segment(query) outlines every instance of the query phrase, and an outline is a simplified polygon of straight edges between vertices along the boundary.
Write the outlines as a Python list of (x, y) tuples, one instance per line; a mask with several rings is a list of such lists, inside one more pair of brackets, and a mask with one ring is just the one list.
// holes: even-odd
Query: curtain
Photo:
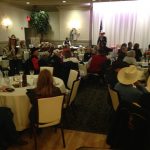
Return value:
[(117, 47), (115, 46), (120, 45), (123, 43), (127, 43), (130, 41), (134, 43), (139, 43), (141, 48), (145, 50), (148, 46), (149, 43), (150, 45), (150, 10), (148, 7), (148, 2), (130, 1), (120, 1), (118, 2), (108, 2), (94, 3), (93, 6), (92, 35), (92, 44), (95, 45), (97, 44), (97, 40), (99, 35), (99, 32), (101, 21), (103, 26), (103, 30), (106, 34), (107, 40), (107, 46), (110, 47)]

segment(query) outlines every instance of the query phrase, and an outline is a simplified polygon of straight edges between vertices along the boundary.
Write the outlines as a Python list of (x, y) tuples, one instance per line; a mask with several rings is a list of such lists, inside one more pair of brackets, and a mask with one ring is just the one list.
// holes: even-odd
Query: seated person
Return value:
[(74, 63), (79, 63), (79, 61), (76, 57), (72, 57), (71, 51), (69, 50), (64, 53), (64, 58), (63, 62), (67, 62), (70, 61)]
[(99, 73), (97, 74), (101, 73), (103, 65), (104, 65), (107, 60), (107, 58), (103, 52), (102, 50), (101, 52), (100, 48), (97, 52), (97, 54), (92, 56), (90, 60), (88, 62), (88, 68), (87, 69), (88, 73)]
[(61, 54), (59, 49), (56, 49), (54, 50), (52, 55), (48, 57), (48, 66), (50, 66), (54, 67), (54, 74), (53, 72), (54, 76), (59, 77), (61, 76), (62, 70), (62, 64), (63, 62), (62, 61)]
[(138, 102), (143, 93), (147, 93), (147, 91), (142, 85), (141, 86), (139, 82), (137, 82), (139, 78), (139, 72), (136, 67), (137, 66), (132, 65), (131, 66), (123, 68), (119, 71), (117, 77), (119, 82), (115, 85), (114, 89), (118, 91), (119, 95), (120, 95), (121, 101), (127, 101), (132, 103), (133, 102)]
[(127, 51), (133, 50), (132, 49), (132, 47), (133, 45), (131, 41), (129, 42), (128, 43)]
[(109, 67), (111, 68), (108, 68), (105, 74), (105, 78), (107, 82), (110, 86), (111, 88), (115, 88), (114, 87), (118, 82), (117, 75), (120, 69), (126, 67), (128, 67), (130, 65), (126, 63), (121, 61), (116, 60), (116, 61), (111, 64), (113, 65)]
[(120, 46), (122, 47), (118, 50), (118, 56), (119, 60), (122, 60), (122, 62), (125, 56), (126, 56), (127, 50), (127, 45), (128, 44), (124, 43)]
[(53, 83), (53, 78), (51, 74), (48, 70), (45, 69), (41, 71), (38, 77), (37, 83), (37, 87), (34, 89), (28, 89), (26, 94), (29, 98), (32, 105), (29, 116), (31, 123), (31, 124), (35, 122), (36, 121), (35, 118), (36, 120), (35, 113), (36, 103), (37, 99), (42, 98), (57, 96), (61, 95), (61, 93), (60, 89), (54, 86)]
[(37, 74), (39, 73), (40, 68), (38, 56), (38, 52), (39, 48), (37, 48), (33, 47), (32, 49), (31, 47), (31, 60), (33, 67), (34, 73)]
[(124, 57), (123, 61), (131, 65), (137, 65), (135, 57), (135, 51), (133, 50), (131, 50), (127, 52), (127, 56)]
[(89, 47), (88, 46), (85, 50), (83, 61), (85, 62), (89, 61), (89, 60), (92, 56), (92, 49)]
[(141, 61), (142, 55), (141, 49), (139, 49), (139, 45), (140, 44), (136, 43), (135, 42), (133, 50), (135, 51), (135, 57), (136, 61)]
[(69, 77), (70, 69), (77, 70), (79, 69), (78, 64), (79, 64), (79, 60), (75, 57), (72, 57), (71, 55), (71, 51), (66, 51), (64, 55), (64, 59), (62, 65), (62, 71), (61, 78), (64, 82), (66, 86), (67, 85), (68, 77)]
[(63, 46), (68, 45), (66, 46), (71, 46), (71, 43), (69, 39), (68, 38), (67, 36), (64, 42), (63, 41)]
[(4, 107), (0, 107), (0, 148), (1, 150), (5, 150), (11, 145), (24, 145), (28, 143), (22, 140), (21, 139), (19, 135), (16, 130), (16, 128), (13, 121), (13, 114), (10, 109), (11, 108)]

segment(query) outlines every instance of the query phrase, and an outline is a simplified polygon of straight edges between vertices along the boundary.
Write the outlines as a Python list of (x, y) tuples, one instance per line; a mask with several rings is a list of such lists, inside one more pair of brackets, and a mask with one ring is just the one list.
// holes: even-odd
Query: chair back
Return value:
[(46, 98), (42, 98), (38, 99), (38, 126), (40, 127), (53, 126), (51, 125), (59, 124), (61, 120), (62, 106), (63, 101), (64, 97), (63, 95), (59, 96)]
[(46, 67), (40, 67), (40, 71), (44, 70), (45, 69), (46, 69), (51, 72), (52, 76), (53, 74), (53, 72), (54, 68), (52, 67), (48, 67), (44, 66)]
[(67, 87), (70, 89), (72, 89), (73, 83), (76, 79), (77, 81), (78, 75), (78, 71), (74, 70), (71, 69), (69, 75), (67, 83)]
[(1, 63), (2, 68), (8, 68), (9, 66), (9, 60), (2, 60)]
[(78, 88), (80, 84), (80, 80), (78, 79), (79, 80), (75, 80), (73, 83), (73, 84), (70, 95), (69, 99), (68, 104), (69, 105), (74, 101), (77, 94)]
[(79, 68), (80, 76), (84, 76), (83, 77), (87, 75), (87, 65), (85, 64), (79, 64)]
[(150, 93), (150, 77), (149, 75), (147, 82), (146, 90), (147, 89)]
[(109, 87), (111, 86), (108, 86), (108, 90), (111, 98), (113, 109), (116, 111), (118, 107), (119, 103), (119, 96), (118, 92), (111, 88)]

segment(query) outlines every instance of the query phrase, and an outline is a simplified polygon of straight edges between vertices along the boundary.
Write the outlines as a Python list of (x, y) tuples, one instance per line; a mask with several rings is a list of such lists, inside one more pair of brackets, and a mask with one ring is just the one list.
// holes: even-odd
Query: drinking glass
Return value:
[(30, 70), (31, 79), (33, 79), (34, 71), (35, 70)]
[(8, 70), (5, 70), (4, 73), (4, 77), (8, 77)]
[(24, 70), (20, 70), (19, 72), (20, 76), (22, 76), (24, 72), (22, 71)]
[(4, 80), (4, 81), (6, 85), (6, 86), (10, 86), (10, 81), (9, 77), (5, 77)]
[(30, 75), (34, 75), (34, 70), (30, 70)]

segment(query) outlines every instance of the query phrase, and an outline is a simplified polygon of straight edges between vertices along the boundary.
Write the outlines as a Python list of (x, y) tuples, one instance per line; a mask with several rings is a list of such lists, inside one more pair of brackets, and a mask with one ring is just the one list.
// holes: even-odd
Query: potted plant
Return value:
[(49, 20), (49, 16), (47, 12), (43, 11), (35, 11), (31, 13), (31, 15), (30, 26), (38, 32), (36, 33), (40, 33), (41, 37), (41, 41), (43, 41), (44, 35), (44, 34), (48, 33), (48, 32), (50, 28)]

